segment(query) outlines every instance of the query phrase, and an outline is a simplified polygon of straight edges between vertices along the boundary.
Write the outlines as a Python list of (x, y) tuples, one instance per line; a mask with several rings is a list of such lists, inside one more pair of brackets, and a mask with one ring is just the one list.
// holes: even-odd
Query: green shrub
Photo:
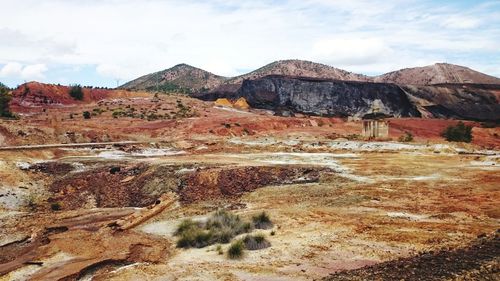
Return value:
[(51, 202), (51, 206), (50, 204), (52, 210), (54, 211), (58, 211), (62, 209), (61, 203), (59, 202), (53, 202), (52, 204)]
[(237, 240), (231, 244), (227, 252), (228, 258), (233, 259), (239, 259), (243, 257), (244, 251), (245, 246), (242, 240)]
[(398, 142), (412, 142), (414, 139), (413, 135), (409, 132), (405, 132), (404, 135), (401, 135), (398, 140), (400, 141)]
[(256, 229), (268, 229), (273, 227), (273, 224), (266, 212), (263, 212), (258, 215), (252, 217), (253, 224)]
[(91, 113), (88, 111), (84, 111), (82, 114), (84, 119), (90, 119), (91, 117)]
[(9, 88), (4, 85), (5, 84), (0, 83), (0, 117), (9, 118), (13, 118), (15, 117), (10, 110), (9, 106), (11, 99), (11, 97), (9, 93)]
[(252, 229), (252, 225), (248, 222), (242, 221), (240, 217), (224, 210), (218, 210), (204, 223), (187, 220), (182, 221), (177, 228), (174, 235), (180, 237), (177, 243), (177, 247), (184, 248), (195, 247), (200, 248), (217, 243), (228, 243), (237, 235), (250, 232)]
[(216, 250), (219, 255), (222, 255), (223, 253), (222, 246), (221, 245), (217, 245)]
[(200, 228), (202, 223), (196, 222), (190, 219), (185, 219), (187, 220), (183, 220), (178, 226), (174, 234), (175, 235), (180, 235), (185, 232), (193, 229)]
[(448, 141), (459, 142), (466, 142), (468, 143), (472, 141), (472, 126), (465, 125), (464, 123), (460, 121), (454, 126), (452, 125), (448, 127), (442, 132), (442, 136)]
[(262, 234), (259, 234), (255, 235), (246, 235), (243, 240), (246, 249), (251, 250), (257, 250), (267, 248), (271, 246), (270, 242), (266, 240), (265, 236)]
[(124, 113), (121, 109), (117, 109), (113, 111), (112, 116), (113, 118), (117, 118), (124, 115)]
[(78, 100), (83, 100), (84, 94), (81, 86), (79, 85), (74, 85), (70, 87), (69, 94), (73, 99)]

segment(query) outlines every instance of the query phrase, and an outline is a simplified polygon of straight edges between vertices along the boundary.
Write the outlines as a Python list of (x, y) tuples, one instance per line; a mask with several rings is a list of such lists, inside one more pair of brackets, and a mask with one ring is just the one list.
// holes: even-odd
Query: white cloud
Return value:
[(447, 18), (441, 23), (441, 26), (448, 28), (457, 29), (468, 29), (477, 28), (480, 24), (481, 23), (480, 19), (476, 18), (467, 17), (467, 16), (454, 15)]
[(370, 64), (382, 60), (390, 54), (391, 50), (381, 39), (375, 38), (334, 38), (330, 39), (322, 39), (317, 41), (313, 46), (313, 56), (315, 60), (326, 61), (332, 64), (354, 65), (365, 64)]
[(16, 76), (21, 74), (23, 68), (21, 64), (16, 62), (10, 62), (3, 66), (1, 70), (0, 71), (0, 77), (3, 77)]
[[(53, 71), (53, 65), (95, 66), (97, 73), (103, 77), (126, 80), (181, 63), (187, 63), (221, 75), (239, 74), (237, 69), (253, 69), (278, 59), (309, 59), (354, 71), (371, 73), (413, 66), (422, 62), (455, 61), (482, 66), (478, 58), (500, 57), (500, 4), (477, 5), (466, 10), (452, 2), (447, 5), (430, 1), (406, 0), (397, 1), (369, 0), (336, 1), (332, 0), (285, 0), (281, 1), (249, 0), (236, 1), (224, 0), (203, 1), (199, 0), (147, 0), (108, 0), (98, 1), (32, 0), (16, 1), (0, 0), (3, 13), (0, 19), (0, 64), (18, 62), (24, 65), (46, 65)], [(52, 73), (39, 66), (37, 71), (29, 69), (34, 76)], [(497, 59), (487, 65), (496, 64), (500, 63)]]
[(10, 77), (19, 78), (25, 80), (39, 80), (44, 78), (45, 76), (44, 74), (48, 69), (45, 64), (39, 64), (27, 65), (23, 66), (22, 64), (15, 62), (10, 62), (3, 66), (0, 71), (0, 77)]
[(21, 73), (21, 77), (27, 80), (39, 80), (44, 78), (45, 77), (44, 73), (49, 69), (44, 65), (46, 64), (35, 64), (33, 65), (28, 65), (24, 67)]

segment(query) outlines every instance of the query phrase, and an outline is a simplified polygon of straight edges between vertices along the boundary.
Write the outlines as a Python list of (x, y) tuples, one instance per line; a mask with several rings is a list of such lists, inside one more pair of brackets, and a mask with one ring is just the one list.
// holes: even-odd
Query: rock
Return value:
[(278, 109), (283, 112), (288, 110), (307, 114), (327, 116), (359, 116), (371, 112), (373, 104), (378, 102), (381, 112), (398, 117), (421, 117), (420, 113), (400, 87), (393, 84), (371, 83), (322, 79), (289, 77), (283, 76), (268, 76), (257, 80), (245, 80), (237, 95), (244, 97), (252, 107), (274, 110)]

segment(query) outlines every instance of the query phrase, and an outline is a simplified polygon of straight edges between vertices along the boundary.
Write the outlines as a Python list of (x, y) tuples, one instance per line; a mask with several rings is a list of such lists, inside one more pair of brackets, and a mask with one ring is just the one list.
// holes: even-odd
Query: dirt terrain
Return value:
[[(498, 276), (498, 243), (500, 188), (498, 128), (484, 128), (473, 121), (473, 144), (446, 143), (440, 135), (441, 131), (456, 120), (419, 119), (391, 119), (390, 140), (364, 140), (360, 138), (361, 122), (335, 118), (298, 116), (281, 118), (263, 110), (240, 110), (224, 107), (178, 95), (142, 96), (126, 95), (110, 92), (110, 96), (76, 104), (50, 105), (19, 110), (20, 120), (0, 121), (1, 145), (67, 144), (96, 142), (95, 146), (14, 148), (0, 151), (0, 280), (316, 280), (324, 278), (335, 280), (491, 280)], [(271, 244), (269, 248), (244, 252), (242, 259), (232, 260), (225, 256), (230, 244), (186, 249), (176, 248), (175, 228), (185, 218), (202, 221), (222, 207), (246, 220), (265, 210), (274, 224), (274, 228), (252, 231), (264, 235)], [(396, 139), (406, 132), (411, 132), (416, 139), (412, 142), (400, 143)], [(91, 119), (83, 119), (82, 111), (92, 112)], [(136, 140), (132, 143), (105, 143)]]

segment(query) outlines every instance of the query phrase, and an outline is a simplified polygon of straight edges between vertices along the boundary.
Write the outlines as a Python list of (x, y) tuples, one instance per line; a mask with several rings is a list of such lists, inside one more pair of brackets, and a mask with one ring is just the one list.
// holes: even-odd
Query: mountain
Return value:
[(315, 115), (332, 116), (362, 116), (370, 112), (376, 102), (381, 113), (398, 117), (452, 118), (475, 120), (497, 120), (500, 115), (500, 85), (484, 84), (447, 84), (426, 86), (408, 85), (397, 85), (393, 83), (382, 83), (336, 80), (328, 79), (282, 76), (271, 75), (262, 78), (251, 80), (245, 80), (239, 90), (230, 97), (235, 98), (244, 97), (252, 107), (272, 110), (278, 112), (296, 112)]
[(249, 73), (228, 79), (224, 84), (240, 84), (247, 79), (256, 79), (271, 75), (277, 75), (303, 77), (320, 78), (330, 79), (356, 81), (370, 81), (369, 77), (359, 74), (352, 73), (347, 71), (322, 64), (308, 61), (298, 60), (281, 60), (269, 64)]
[(157, 89), (167, 92), (181, 92), (188, 93), (212, 89), (222, 84), (227, 78), (213, 74), (204, 70), (185, 64), (179, 64), (171, 68), (158, 72), (145, 75), (129, 82), (119, 87), (122, 89), (153, 91)]
[(402, 69), (400, 70), (384, 74), (373, 78), (375, 82), (393, 83), (407, 85), (421, 85), (444, 84), (466, 83), (485, 84), (500, 84), (500, 79), (462, 66), (444, 63), (436, 63), (436, 64), (428, 66)]
[(404, 91), (398, 85), (386, 83), (380, 83), (353, 81), (346, 81), (329, 79), (271, 75), (261, 78), (244, 81), (237, 95), (245, 98), (252, 107), (268, 109), (278, 112), (287, 111), (316, 115), (331, 116), (362, 116), (370, 112), (377, 102), (382, 113), (398, 117), (420, 117), (421, 115)]
[(123, 89), (138, 90), (145, 90), (154, 91), (159, 83), (159, 89), (168, 92), (173, 92), (177, 91), (186, 93), (212, 91), (225, 92), (229, 92), (233, 93), (237, 91), (243, 81), (247, 79), (255, 79), (270, 75), (275, 75), (298, 76), (320, 78), (345, 80), (360, 81), (370, 81), (369, 77), (362, 75), (349, 72), (322, 64), (307, 61), (297, 60), (284, 60), (274, 62), (249, 73), (239, 76), (228, 78), (216, 75), (201, 69), (184, 64), (177, 65), (169, 69), (143, 76), (118, 87)]
[(418, 85), (422, 86), (440, 84), (495, 84), (500, 85), (500, 78), (487, 75), (462, 66), (443, 63), (439, 63), (429, 66), (403, 69), (378, 76), (371, 77), (346, 71), (326, 65), (302, 60), (281, 60), (269, 64), (256, 70), (243, 75), (227, 78), (184, 64), (177, 65), (172, 68), (143, 76), (121, 86), (122, 89), (155, 91), (156, 89), (166, 92), (175, 92), (188, 93), (195, 97), (207, 100), (213, 100), (220, 97), (234, 97), (244, 81), (258, 79), (272, 75), (278, 75), (290, 77), (303, 77), (344, 81), (391, 83), (402, 85)]

